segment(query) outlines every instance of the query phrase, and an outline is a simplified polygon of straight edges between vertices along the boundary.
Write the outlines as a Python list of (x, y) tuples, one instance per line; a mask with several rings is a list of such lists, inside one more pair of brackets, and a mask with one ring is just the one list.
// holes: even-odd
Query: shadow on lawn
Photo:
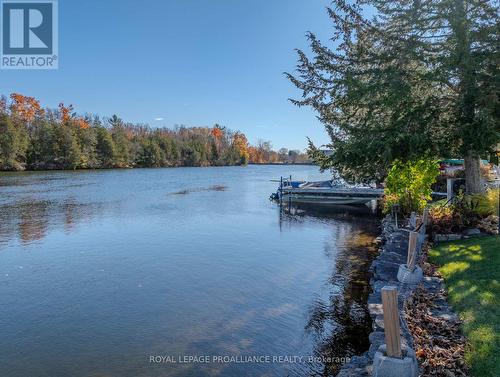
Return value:
[(500, 237), (487, 237), (440, 244), (430, 252), (431, 261), (440, 265), (439, 271), (444, 277), (448, 291), (450, 303), (463, 321), (463, 330), (470, 342), (470, 348), (466, 354), (466, 359), (472, 368), (473, 376), (496, 376), (500, 362), (500, 288)]

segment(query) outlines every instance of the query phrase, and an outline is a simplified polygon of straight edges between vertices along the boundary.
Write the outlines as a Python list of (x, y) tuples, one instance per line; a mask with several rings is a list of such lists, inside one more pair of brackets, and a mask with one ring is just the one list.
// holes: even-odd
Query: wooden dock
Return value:
[(288, 186), (279, 187), (279, 192), (283, 201), (287, 201), (290, 200), (294, 202), (313, 203), (338, 204), (363, 204), (382, 197), (384, 193), (383, 189), (348, 187), (340, 188), (315, 188), (311, 187), (299, 188), (301, 187), (296, 188)]

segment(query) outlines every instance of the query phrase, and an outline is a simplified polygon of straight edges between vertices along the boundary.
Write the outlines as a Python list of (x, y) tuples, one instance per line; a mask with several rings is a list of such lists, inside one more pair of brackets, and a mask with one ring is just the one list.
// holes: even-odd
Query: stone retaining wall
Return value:
[[(400, 264), (405, 264), (407, 260), (409, 229), (397, 229), (387, 216), (382, 222), (382, 233), (378, 240), (381, 244), (380, 253), (371, 266), (372, 277), (370, 283), (372, 291), (368, 299), (368, 307), (372, 320), (373, 332), (369, 335), (370, 349), (361, 355), (352, 357), (350, 362), (344, 365), (337, 375), (338, 377), (371, 376), (373, 359), (375, 353), (381, 344), (385, 343), (382, 302), (381, 297), (381, 288), (387, 285), (398, 286), (398, 304), (400, 311), (401, 338), (402, 344), (413, 348), (412, 337), (407, 327), (404, 317), (404, 302), (411, 294), (416, 286), (400, 283), (397, 278), (398, 271)], [(424, 276), (422, 283), (429, 291), (437, 291), (443, 288), (443, 282), (440, 278)], [(417, 250), (421, 250), (423, 243), (423, 236), (417, 244)], [(444, 302), (442, 310), (447, 313), (451, 313)]]

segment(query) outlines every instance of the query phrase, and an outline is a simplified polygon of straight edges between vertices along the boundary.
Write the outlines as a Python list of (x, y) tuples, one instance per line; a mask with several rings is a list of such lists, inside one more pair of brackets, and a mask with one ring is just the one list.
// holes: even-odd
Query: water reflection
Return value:
[(311, 218), (323, 221), (343, 222), (332, 227), (332, 238), (324, 244), (324, 253), (327, 258), (334, 261), (328, 281), (329, 293), (327, 297), (316, 296), (310, 305), (308, 318), (305, 328), (307, 334), (313, 338), (315, 363), (310, 363), (308, 374), (312, 376), (335, 376), (346, 358), (363, 353), (369, 348), (368, 336), (371, 330), (371, 320), (367, 306), (369, 290), (369, 270), (372, 260), (376, 257), (377, 249), (373, 242), (377, 229), (373, 219), (373, 209), (365, 206), (316, 206), (295, 204), (291, 206), (284, 206), (280, 211), (280, 223), (292, 228), (298, 224), (305, 223)]
[(79, 222), (91, 221), (97, 214), (103, 210), (103, 205), (99, 203), (80, 203), (73, 199), (68, 199), (61, 202), (45, 200), (30, 200), (28, 199), (4, 205), (0, 205), (0, 245), (5, 244), (17, 238), (23, 244), (28, 244), (32, 242), (41, 240), (51, 231), (62, 229), (68, 233), (72, 231)]

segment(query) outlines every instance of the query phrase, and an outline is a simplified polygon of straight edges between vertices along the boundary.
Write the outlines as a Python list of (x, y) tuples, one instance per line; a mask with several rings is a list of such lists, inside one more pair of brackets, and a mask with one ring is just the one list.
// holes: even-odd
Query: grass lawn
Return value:
[(445, 280), (449, 295), (448, 299), (454, 310), (463, 321), (463, 330), (471, 345), (466, 354), (466, 360), (471, 367), (473, 376), (477, 377), (490, 376), (500, 376), (500, 237), (486, 237), (452, 242), (442, 243), (434, 247), (429, 253), (430, 261), (440, 266), (439, 270)]

